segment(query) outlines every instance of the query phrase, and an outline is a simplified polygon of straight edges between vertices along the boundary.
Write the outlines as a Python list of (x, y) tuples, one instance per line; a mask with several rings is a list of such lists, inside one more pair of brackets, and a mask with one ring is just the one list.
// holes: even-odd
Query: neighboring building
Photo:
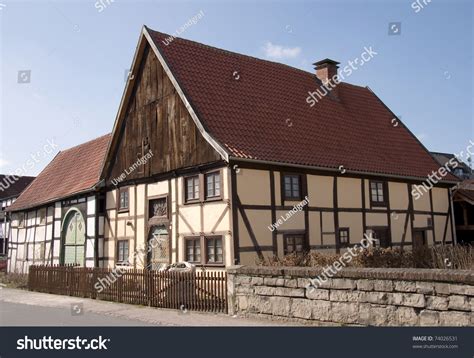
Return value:
[[(440, 167), (427, 150), (397, 118), (394, 126), (395, 116), (370, 89), (342, 83), (312, 106), (306, 98), (337, 72), (337, 61), (325, 60), (316, 63), (316, 74), (177, 38), (168, 44), (168, 35), (143, 27), (128, 80), (117, 115), (100, 176), (89, 176), (89, 185), (81, 185), (82, 199), (92, 203), (80, 212), (88, 216), (87, 236), (91, 245), (75, 241), (76, 258), (81, 244), (86, 253), (86, 264), (112, 267), (118, 265), (157, 268), (169, 262), (188, 261), (210, 268), (221, 268), (235, 264), (251, 264), (260, 257), (310, 250), (338, 252), (362, 241), (364, 233), (373, 233), (382, 247), (424, 245), (455, 241), (449, 188), (459, 180), (450, 173), (417, 200), (411, 195), (414, 185), (420, 185)], [(50, 206), (47, 222), (53, 231), (44, 241), (55, 239), (43, 261), (84, 264), (83, 260), (64, 260), (59, 240), (68, 241), (63, 221), (67, 219), (64, 197), (77, 193), (70, 190), (40, 201), (41, 206)], [(14, 210), (31, 208), (30, 237), (23, 233), (15, 242), (16, 268), (34, 260), (31, 250), (20, 252), (20, 242), (34, 243), (39, 234), (33, 221), (40, 206), (24, 192)], [(51, 191), (62, 183), (67, 172), (49, 174)], [(153, 237), (161, 238), (147, 255), (133, 255), (148, 246)], [(93, 156), (100, 152), (84, 144), (84, 151)], [(95, 208), (103, 194), (105, 198), (104, 209)], [(100, 229), (103, 215), (103, 249)], [(94, 163), (94, 175), (100, 166)], [(293, 209), (299, 203), (301, 210)]]
[(0, 218), (0, 255), (4, 255), (7, 253), (8, 243), (8, 236), (10, 228), (10, 223), (9, 218), (5, 211), (7, 207), (11, 206), (12, 204), (24, 189), (33, 181), (34, 177), (26, 176), (21, 177), (13, 175), (0, 175), (0, 201), (1, 205)]
[(474, 244), (474, 179), (463, 181), (454, 191), (453, 199), (454, 201), (454, 210), (457, 239), (459, 243), (470, 244)]
[[(474, 176), (472, 169), (465, 163), (456, 158), (454, 154), (434, 152), (430, 152), (441, 165), (446, 165), (450, 169), (451, 173), (463, 180), (473, 178)], [(457, 165), (452, 165), (452, 163), (457, 163)]]
[(26, 273), (30, 264), (75, 264), (92, 267), (101, 265), (103, 256), (104, 199), (99, 190), (99, 177), (110, 135), (106, 135), (88, 142), (58, 153), (55, 157), (13, 204), (7, 210), (11, 212), (11, 225), (8, 256), (8, 272)]

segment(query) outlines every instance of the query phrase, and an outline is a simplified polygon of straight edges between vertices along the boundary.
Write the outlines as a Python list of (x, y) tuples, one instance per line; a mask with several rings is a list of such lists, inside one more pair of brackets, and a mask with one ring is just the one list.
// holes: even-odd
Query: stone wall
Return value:
[(418, 326), (474, 326), (474, 272), (457, 270), (408, 269), (378, 269), (346, 268), (314, 290), (306, 288), (309, 283), (309, 278), (317, 278), (323, 272), (317, 268), (295, 268), (249, 267), (244, 266), (228, 268), (229, 313), (243, 315), (266, 315), (271, 318), (305, 320), (309, 323), (329, 325)]

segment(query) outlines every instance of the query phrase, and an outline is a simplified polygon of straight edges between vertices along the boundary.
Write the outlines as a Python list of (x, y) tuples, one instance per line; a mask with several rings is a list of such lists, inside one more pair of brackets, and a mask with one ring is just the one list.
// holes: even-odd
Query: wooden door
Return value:
[(83, 217), (79, 211), (71, 211), (67, 216), (63, 226), (63, 264), (74, 264), (84, 266), (86, 226)]
[(150, 227), (148, 238), (148, 263), (147, 267), (153, 270), (157, 270), (166, 265), (170, 263), (170, 245), (168, 231), (165, 225), (155, 225)]
[(425, 244), (426, 246), (426, 238), (425, 231), (419, 230), (413, 232), (413, 247), (416, 248), (423, 247)]

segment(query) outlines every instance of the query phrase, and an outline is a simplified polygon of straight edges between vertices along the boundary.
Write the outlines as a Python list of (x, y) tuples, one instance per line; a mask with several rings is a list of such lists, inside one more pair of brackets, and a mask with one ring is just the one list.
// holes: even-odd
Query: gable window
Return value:
[(284, 199), (289, 200), (297, 200), (301, 199), (301, 179), (299, 175), (288, 174), (283, 176), (284, 194)]
[(348, 246), (350, 242), (349, 229), (350, 228), (340, 228), (339, 231), (339, 241), (341, 246)]
[(201, 263), (201, 241), (199, 237), (195, 238), (186, 238), (186, 243), (185, 248), (186, 246), (185, 259), (186, 261), (194, 263)]
[(206, 174), (205, 173), (206, 192), (206, 196), (205, 194), (206, 199), (218, 197), (220, 197), (221, 192), (220, 183), (220, 172), (215, 172)]
[(118, 249), (117, 256), (117, 263), (122, 264), (129, 264), (129, 241), (127, 240), (121, 240), (117, 241), (117, 251)]
[(386, 199), (387, 199), (385, 194), (386, 192), (386, 183), (379, 181), (371, 181), (370, 184), (370, 189), (371, 201), (372, 205), (378, 206), (387, 204), (386, 203)]
[(195, 176), (189, 177), (185, 179), (185, 200), (186, 202), (195, 201), (199, 200), (199, 176), (197, 175)]
[(285, 255), (293, 253), (303, 253), (304, 251), (304, 235), (302, 234), (286, 234), (288, 235), (284, 235), (284, 253)]
[(216, 264), (217, 263), (223, 263), (223, 259), (222, 238), (220, 237), (209, 237), (211, 238), (206, 238), (206, 263)]
[(119, 211), (128, 211), (129, 207), (129, 189), (127, 188), (120, 188), (119, 191)]

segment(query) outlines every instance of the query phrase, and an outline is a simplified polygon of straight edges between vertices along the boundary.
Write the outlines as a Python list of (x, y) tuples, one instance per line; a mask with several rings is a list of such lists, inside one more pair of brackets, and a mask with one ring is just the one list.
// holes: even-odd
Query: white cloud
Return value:
[(266, 57), (277, 59), (292, 58), (294, 58), (298, 56), (301, 52), (301, 48), (299, 47), (286, 47), (279, 45), (272, 44), (271, 42), (267, 42), (263, 48)]

